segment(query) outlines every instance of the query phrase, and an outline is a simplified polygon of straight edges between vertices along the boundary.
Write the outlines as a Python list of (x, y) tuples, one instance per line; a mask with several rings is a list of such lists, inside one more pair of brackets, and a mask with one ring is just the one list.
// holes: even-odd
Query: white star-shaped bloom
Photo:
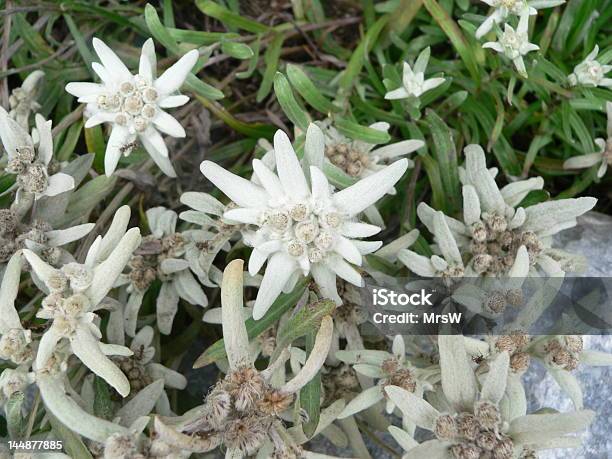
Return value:
[(249, 261), (249, 273), (254, 276), (267, 260), (267, 266), (254, 307), (253, 316), (256, 320), (262, 317), (282, 291), (290, 291), (301, 275), (312, 275), (326, 297), (341, 302), (336, 289), (336, 275), (357, 286), (362, 286), (361, 274), (351, 265), (361, 266), (363, 254), (370, 253), (380, 247), (380, 242), (360, 241), (355, 238), (369, 237), (380, 232), (380, 227), (357, 221), (358, 214), (384, 196), (404, 174), (408, 165), (407, 159), (401, 159), (341, 191), (334, 190), (321, 170), (315, 166), (310, 167), (310, 185), (287, 136), (279, 129), (274, 138), (274, 151), (277, 173), (272, 172), (261, 160), (253, 160), (253, 169), (261, 185), (234, 175), (211, 161), (204, 161), (201, 166), (202, 173), (232, 200), (238, 207), (226, 211), (223, 217), (249, 225), (243, 231), (244, 242), (254, 248)]
[(568, 78), (570, 85), (575, 86), (579, 84), (587, 86), (600, 86), (612, 88), (612, 78), (606, 78), (605, 75), (612, 70), (612, 65), (604, 65), (597, 61), (596, 59), (599, 52), (599, 46), (595, 45), (594, 49), (587, 56), (583, 61), (574, 68), (574, 72), (570, 74)]
[(412, 67), (405, 61), (403, 65), (402, 86), (386, 93), (385, 98), (389, 100), (402, 99), (413, 97), (417, 98), (426, 92), (444, 83), (445, 79), (440, 77), (435, 78), (425, 79), (425, 73), (428, 63), (430, 55), (430, 48), (428, 47), (420, 53)]
[(138, 139), (155, 162), (166, 175), (176, 177), (175, 172), (169, 159), (168, 149), (160, 133), (176, 137), (185, 137), (185, 130), (176, 119), (164, 111), (164, 109), (178, 107), (188, 102), (188, 96), (176, 94), (198, 60), (198, 50), (193, 50), (188, 52), (160, 76), (156, 76), (157, 63), (153, 41), (150, 39), (145, 42), (142, 49), (138, 73), (134, 76), (115, 53), (101, 40), (94, 38), (93, 45), (101, 62), (91, 64), (94, 70), (101, 80), (101, 84), (86, 82), (72, 82), (67, 84), (66, 91), (77, 97), (79, 101), (87, 104), (86, 113), (89, 118), (84, 126), (88, 128), (107, 122), (112, 124), (112, 132), (108, 141), (105, 156), (105, 172), (108, 177), (113, 173), (122, 154), (127, 156), (133, 148), (134, 142)]
[(528, 31), (528, 21), (529, 15), (525, 11), (521, 16), (516, 30), (508, 24), (505, 24), (504, 31), (499, 34), (497, 42), (489, 42), (482, 44), (483, 48), (490, 48), (498, 52), (503, 54), (508, 58), (512, 60), (518, 72), (523, 76), (527, 76), (525, 64), (523, 60), (523, 56), (532, 51), (538, 50), (540, 47), (529, 42)]
[(538, 9), (554, 7), (565, 3), (565, 0), (535, 0), (531, 1), (523, 0), (481, 0), (494, 9), (491, 12), (476, 31), (475, 35), (477, 39), (481, 38), (491, 30), (495, 24), (500, 24), (505, 21), (511, 15), (520, 16), (525, 12), (529, 15), (536, 15)]

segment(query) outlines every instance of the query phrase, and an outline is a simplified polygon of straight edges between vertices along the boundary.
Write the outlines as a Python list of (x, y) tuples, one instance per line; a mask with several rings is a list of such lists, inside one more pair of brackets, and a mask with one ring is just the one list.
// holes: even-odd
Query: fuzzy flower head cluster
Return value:
[(582, 85), (591, 87), (604, 86), (602, 87), (612, 88), (612, 78), (607, 78), (605, 75), (612, 70), (612, 65), (603, 64), (596, 60), (597, 56), (599, 53), (599, 46), (595, 45), (594, 49), (590, 52), (584, 60), (575, 67), (573, 73), (569, 75), (568, 80), (571, 86)]
[(405, 419), (422, 428), (432, 431), (436, 438), (419, 444), (403, 431), (394, 427), (390, 428), (390, 432), (407, 450), (407, 457), (423, 457), (457, 459), (466, 459), (488, 457), (499, 459), (526, 458), (533, 457), (534, 451), (554, 447), (570, 447), (581, 443), (579, 437), (568, 435), (583, 429), (592, 422), (593, 412), (582, 410), (570, 413), (540, 414), (527, 415), (519, 393), (506, 391), (508, 381), (509, 357), (507, 352), (500, 353), (490, 364), (486, 375), (479, 381), (472, 368), (461, 336), (439, 336), (441, 382), (445, 403), (427, 402), (402, 388), (390, 386), (385, 389), (387, 394), (401, 410)]
[(47, 121), (40, 115), (36, 114), (36, 128), (30, 136), (24, 128), (9, 116), (7, 112), (0, 107), (0, 137), (8, 158), (6, 172), (16, 175), (16, 182), (18, 190), (23, 197), (32, 196), (36, 199), (46, 196), (54, 196), (74, 188), (74, 180), (70, 175), (60, 172), (54, 174), (50, 172), (53, 153), (53, 143), (51, 129), (51, 121)]
[[(594, 207), (597, 199), (589, 197), (549, 201), (522, 208), (520, 204), (530, 191), (543, 188), (543, 180), (539, 177), (511, 183), (500, 189), (495, 182), (496, 170), (487, 169), (484, 151), (477, 145), (468, 145), (465, 149), (466, 162), (464, 168), (460, 169), (460, 175), (463, 185), (463, 221), (446, 216), (436, 211), (424, 203), (419, 204), (417, 212), (421, 221), (435, 237), (435, 250), (447, 259), (451, 258), (455, 265), (465, 264), (467, 275), (524, 277), (538, 269), (551, 276), (562, 275), (566, 271), (572, 271), (575, 260), (570, 254), (552, 248), (552, 235), (576, 225), (576, 218)], [(406, 251), (401, 258), (408, 267), (419, 275), (428, 276), (437, 275), (436, 266), (425, 271), (422, 256)]]
[(612, 164), (612, 102), (606, 102), (607, 122), (607, 126), (606, 139), (602, 138), (596, 138), (594, 141), (600, 151), (570, 158), (564, 162), (563, 167), (566, 169), (575, 169), (588, 168), (599, 164), (597, 171), (597, 177), (600, 178), (604, 176), (610, 164)]
[(385, 94), (385, 99), (391, 100), (411, 98), (417, 98), (426, 92), (435, 88), (444, 83), (445, 79), (440, 77), (425, 79), (425, 73), (429, 60), (431, 52), (429, 46), (420, 53), (412, 67), (405, 61), (403, 65), (402, 84), (399, 88), (390, 91)]
[(89, 118), (84, 127), (91, 127), (104, 123), (111, 123), (112, 129), (105, 154), (105, 172), (108, 177), (114, 172), (121, 155), (128, 155), (132, 150), (136, 140), (140, 141), (151, 157), (164, 173), (172, 177), (177, 176), (169, 159), (168, 149), (160, 133), (176, 137), (185, 137), (185, 131), (179, 122), (164, 110), (181, 106), (188, 102), (188, 97), (177, 93), (198, 59), (198, 50), (192, 50), (186, 54), (160, 76), (156, 77), (157, 63), (153, 40), (149, 39), (143, 45), (138, 72), (134, 76), (116, 54), (101, 40), (94, 38), (93, 45), (101, 63), (93, 63), (92, 66), (102, 83), (73, 82), (66, 85), (66, 91), (77, 97), (79, 101), (87, 104), (86, 114)]
[(331, 317), (323, 317), (311, 354), (300, 371), (289, 381), (279, 386), (272, 382), (274, 375), (284, 364), (289, 352), (284, 352), (263, 371), (257, 370), (254, 366), (243, 316), (243, 281), (242, 260), (233, 260), (224, 271), (221, 297), (222, 307), (222, 323), (229, 368), (226, 376), (211, 390), (200, 409), (178, 429), (172, 429), (157, 418), (155, 425), (158, 437), (170, 444), (185, 450), (202, 453), (224, 444), (228, 457), (242, 457), (254, 455), (263, 448), (271, 445), (274, 453), (279, 454), (289, 448), (294, 450), (294, 455), (302, 449), (297, 445), (286, 445), (287, 436), (280, 417), (292, 406), (295, 395), (320, 369), (329, 350), (333, 328)]
[(528, 53), (539, 49), (539, 46), (529, 42), (528, 29), (529, 14), (525, 12), (521, 14), (517, 28), (515, 29), (507, 23), (504, 26), (504, 30), (498, 34), (498, 40), (495, 42), (488, 42), (483, 44), (483, 48), (490, 48), (504, 55), (513, 62), (517, 70), (522, 76), (526, 77), (527, 73), (523, 57)]
[[(253, 161), (254, 172), (262, 185), (257, 184), (230, 173), (214, 163), (205, 160), (201, 166), (202, 173), (231, 199), (237, 207), (224, 212), (224, 217), (249, 226), (242, 232), (245, 242), (253, 248), (249, 263), (249, 273), (254, 276), (267, 260), (267, 267), (254, 305), (253, 316), (257, 321), (262, 317), (282, 291), (290, 291), (301, 276), (312, 275), (326, 297), (340, 302), (336, 287), (336, 276), (358, 286), (362, 285), (361, 275), (352, 265), (362, 265), (362, 255), (380, 248), (380, 243), (360, 241), (356, 239), (371, 236), (381, 231), (379, 227), (359, 222), (358, 215), (391, 190), (407, 169), (407, 159), (402, 159), (340, 191), (335, 191), (319, 167), (311, 166), (308, 171), (309, 182), (288, 138), (282, 131), (277, 131), (274, 140), (276, 174), (258, 159)], [(318, 144), (315, 156), (323, 157), (323, 145)], [(312, 124), (307, 137), (317, 130)]]
[[(338, 131), (331, 122), (322, 122), (317, 124), (324, 132), (325, 150), (325, 156), (328, 161), (351, 177), (362, 178), (372, 174), (382, 169), (388, 164), (419, 149), (424, 146), (424, 142), (420, 140), (406, 140), (383, 146), (377, 147), (377, 145), (358, 140), (349, 139)], [(368, 127), (387, 133), (390, 126), (387, 122), (377, 122)], [(409, 160), (409, 168), (414, 164)]]
[(45, 73), (40, 70), (36, 70), (28, 75), (24, 80), (21, 86), (13, 90), (9, 98), (9, 116), (25, 129), (28, 129), (29, 123), (29, 117), (32, 112), (36, 112), (40, 109), (40, 105), (36, 100), (40, 92), (41, 87), (44, 81)]
[(158, 280), (162, 282), (161, 289), (156, 301), (157, 317), (157, 324), (162, 334), (170, 334), (180, 298), (192, 304), (204, 306), (208, 304), (207, 297), (189, 269), (191, 264), (184, 258), (187, 241), (185, 236), (176, 230), (178, 215), (173, 211), (160, 206), (147, 210), (146, 214), (151, 234), (144, 237), (139, 248), (134, 253), (128, 264), (130, 272), (120, 277), (120, 283), (127, 283), (130, 296), (126, 305), (125, 316), (126, 333), (132, 337), (135, 331), (138, 312), (145, 294), (154, 281)]
[(95, 313), (112, 287), (140, 241), (140, 233), (136, 227), (126, 232), (127, 221), (122, 223), (120, 217), (114, 221), (104, 238), (99, 236), (89, 249), (84, 263), (70, 262), (58, 269), (46, 263), (35, 253), (26, 249), (23, 253), (34, 273), (44, 285), (48, 293), (42, 300), (42, 308), (37, 312), (37, 317), (51, 321), (50, 326), (41, 338), (36, 357), (36, 368), (41, 369), (45, 367), (60, 341), (67, 340), (73, 353), (95, 373), (103, 378), (122, 395), (126, 396), (129, 391), (129, 383), (125, 376), (105, 354), (105, 346), (100, 341), (102, 335), (95, 321), (97, 317)]
[(565, 0), (481, 0), (492, 8), (491, 12), (476, 31), (475, 35), (477, 39), (481, 38), (491, 30), (495, 24), (500, 24), (504, 22), (511, 16), (536, 15), (538, 9), (554, 7), (565, 3)]

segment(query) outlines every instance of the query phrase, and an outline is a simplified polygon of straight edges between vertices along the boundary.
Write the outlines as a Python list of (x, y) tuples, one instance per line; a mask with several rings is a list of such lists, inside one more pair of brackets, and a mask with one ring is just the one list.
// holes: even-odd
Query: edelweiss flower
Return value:
[[(524, 273), (527, 258), (531, 269), (537, 266), (549, 275), (562, 275), (566, 270), (572, 271), (572, 260), (570, 255), (551, 248), (552, 235), (576, 225), (576, 218), (594, 207), (597, 199), (589, 197), (548, 201), (525, 208), (517, 207), (530, 191), (543, 188), (543, 180), (539, 177), (511, 183), (499, 190), (494, 178), (495, 171), (487, 170), (484, 151), (477, 145), (469, 145), (464, 149), (466, 160), (465, 169), (460, 168), (460, 178), (463, 183), (463, 222), (447, 216), (445, 220), (463, 256), (467, 257), (464, 262), (477, 274), (503, 276), (511, 272)], [(433, 235), (436, 231), (434, 224), (436, 211), (422, 202), (416, 209), (420, 219)], [(446, 240), (436, 241), (440, 245), (449, 244)]]
[(568, 76), (568, 80), (571, 86), (575, 86), (579, 84), (587, 86), (602, 86), (612, 88), (612, 78), (606, 78), (605, 75), (612, 70), (612, 65), (604, 65), (597, 61), (596, 58), (599, 52), (599, 46), (595, 45), (594, 49), (587, 56), (582, 62), (575, 67), (573, 73)]
[(22, 252), (36, 275), (45, 285), (49, 292), (42, 302), (42, 308), (37, 312), (37, 317), (52, 320), (51, 325), (42, 336), (36, 357), (36, 368), (40, 369), (45, 367), (59, 342), (65, 338), (69, 341), (72, 352), (90, 369), (104, 379), (122, 395), (126, 396), (129, 392), (130, 386), (126, 377), (105, 354), (122, 353), (126, 355), (132, 354), (128, 349), (109, 346), (99, 341), (102, 335), (98, 327), (94, 322), (96, 318), (94, 311), (102, 307), (102, 302), (129, 260), (133, 252), (140, 243), (140, 233), (138, 227), (127, 231), (114, 222), (105, 237), (98, 237), (89, 250), (84, 264), (73, 262), (66, 264), (59, 269), (52, 267), (33, 252), (27, 249)]
[(44, 72), (40, 70), (36, 70), (27, 76), (20, 87), (13, 89), (9, 98), (9, 116), (15, 120), (22, 127), (27, 130), (29, 126), (29, 117), (31, 112), (36, 112), (40, 107), (36, 100), (45, 76)]
[(405, 61), (403, 67), (402, 86), (399, 88), (386, 93), (385, 98), (390, 100), (401, 99), (412, 97), (417, 98), (426, 92), (444, 83), (445, 79), (440, 77), (432, 78), (426, 80), (424, 76), (430, 55), (430, 49), (428, 46), (420, 53), (415, 62), (413, 68)]
[(289, 352), (284, 352), (264, 370), (260, 371), (255, 368), (249, 348), (248, 336), (243, 315), (243, 260), (233, 260), (224, 271), (221, 295), (223, 336), (229, 365), (228, 373), (207, 395), (204, 405), (193, 410), (172, 428), (160, 420), (155, 418), (155, 428), (158, 438), (173, 446), (186, 450), (201, 453), (207, 452), (223, 444), (227, 450), (225, 456), (239, 458), (260, 453), (260, 457), (274, 457), (275, 453), (280, 457), (295, 457), (281, 455), (291, 451), (301, 457), (301, 448), (285, 429), (280, 416), (289, 410), (293, 403), (295, 395), (317, 374), (323, 364), (331, 342), (333, 323), (330, 315), (323, 318), (309, 357), (297, 375), (279, 387), (274, 385), (272, 376), (283, 367)]
[(44, 196), (54, 196), (74, 188), (74, 180), (70, 175), (60, 172), (49, 176), (49, 166), (53, 156), (53, 143), (51, 129), (51, 121), (47, 121), (40, 115), (36, 115), (36, 128), (31, 137), (16, 121), (12, 119), (6, 111), (0, 107), (0, 138), (8, 156), (8, 164), (6, 168), (6, 172), (17, 175), (17, 184), (19, 192), (27, 196), (32, 195), (37, 200)]
[[(362, 178), (381, 170), (396, 159), (409, 154), (423, 147), (425, 143), (420, 140), (405, 140), (376, 148), (376, 144), (371, 144), (363, 141), (351, 139), (343, 135), (329, 121), (317, 123), (325, 135), (325, 156), (333, 165), (339, 168), (351, 177)], [(375, 122), (368, 127), (384, 132), (388, 132), (390, 125), (385, 122)], [(408, 159), (408, 167), (412, 167), (414, 163)]]
[(580, 445), (580, 438), (569, 434), (582, 430), (592, 422), (594, 415), (593, 411), (581, 410), (569, 413), (525, 414), (526, 405), (516, 400), (517, 394), (506, 390), (508, 377), (509, 357), (507, 352), (503, 352), (491, 362), (479, 391), (477, 379), (466, 353), (462, 336), (439, 336), (441, 383), (444, 396), (449, 403), (437, 403), (432, 399), (433, 405), (402, 388), (390, 386), (385, 389), (386, 393), (402, 412), (405, 418), (422, 428), (432, 431), (437, 438), (418, 444), (410, 434), (392, 426), (389, 431), (407, 451), (403, 458), (460, 459), (477, 458), (490, 456), (499, 459), (528, 458), (538, 449), (575, 447)]
[(500, 53), (502, 53), (508, 58), (512, 60), (517, 70), (522, 76), (527, 77), (526, 67), (522, 57), (532, 51), (538, 50), (540, 47), (529, 42), (528, 31), (528, 26), (529, 14), (525, 12), (520, 15), (519, 23), (516, 30), (506, 23), (504, 27), (504, 31), (498, 34), (498, 42), (489, 42), (482, 44), (483, 48), (490, 48)]
[(339, 417), (344, 418), (351, 416), (372, 406), (386, 398), (386, 412), (392, 414), (396, 405), (386, 395), (385, 388), (389, 386), (398, 386), (420, 397), (426, 388), (431, 390), (431, 385), (421, 380), (421, 371), (411, 365), (407, 360), (404, 340), (401, 335), (396, 335), (393, 340), (391, 353), (379, 350), (366, 350), (340, 351), (336, 352), (336, 358), (347, 364), (351, 364), (356, 372), (367, 377), (378, 379), (377, 384), (364, 390), (349, 402)]
[(141, 54), (138, 75), (133, 75), (114, 52), (101, 40), (94, 38), (93, 45), (101, 62), (91, 64), (103, 83), (72, 82), (67, 84), (66, 91), (77, 97), (79, 101), (88, 104), (86, 113), (89, 117), (85, 125), (86, 128), (107, 122), (112, 124), (112, 130), (105, 153), (105, 172), (108, 177), (113, 173), (122, 154), (127, 156), (133, 148), (136, 138), (140, 141), (151, 157), (165, 174), (172, 177), (177, 176), (169, 159), (167, 146), (159, 132), (175, 137), (185, 137), (185, 131), (178, 121), (163, 109), (182, 106), (189, 100), (187, 96), (176, 94), (198, 59), (198, 50), (193, 50), (188, 52), (156, 79), (157, 63), (153, 40), (149, 39), (144, 43)]
[(133, 336), (135, 332), (138, 313), (145, 293), (153, 282), (158, 278), (162, 283), (156, 304), (157, 314), (157, 324), (161, 333), (170, 334), (174, 317), (177, 311), (180, 297), (191, 304), (205, 307), (208, 303), (206, 295), (191, 273), (188, 260), (184, 260), (186, 239), (182, 233), (176, 232), (177, 214), (173, 211), (160, 206), (147, 210), (146, 214), (150, 229), (152, 234), (144, 237), (140, 246), (134, 253), (128, 264), (130, 268), (129, 274), (122, 275), (118, 284), (128, 284), (129, 299), (125, 309), (124, 316), (127, 334)]
[(503, 22), (511, 15), (520, 16), (526, 11), (529, 15), (536, 15), (538, 9), (554, 7), (565, 3), (565, 0), (480, 0), (494, 9), (481, 25), (477, 29), (475, 35), (478, 40), (490, 31), (495, 24), (499, 24)]
[(280, 129), (274, 137), (276, 175), (258, 159), (253, 160), (253, 168), (262, 186), (232, 174), (209, 160), (201, 164), (201, 172), (231, 199), (239, 207), (225, 211), (224, 217), (253, 226), (243, 231), (244, 242), (254, 247), (249, 262), (249, 273), (254, 276), (268, 259), (268, 264), (254, 305), (253, 316), (256, 320), (261, 318), (282, 291), (290, 291), (301, 275), (306, 276), (311, 273), (326, 297), (341, 303), (336, 288), (336, 275), (360, 287), (362, 283), (361, 275), (350, 265), (361, 265), (362, 254), (371, 252), (380, 247), (380, 243), (359, 241), (352, 238), (366, 237), (379, 233), (380, 227), (362, 223), (356, 220), (357, 215), (387, 193), (407, 170), (407, 159), (402, 159), (339, 192), (334, 192), (322, 171), (316, 166), (310, 166), (311, 185), (309, 185), (288, 137)]
[(606, 102), (607, 120), (607, 139), (599, 138), (595, 139), (595, 143), (599, 148), (599, 152), (573, 157), (565, 161), (563, 165), (564, 169), (588, 168), (598, 164), (600, 165), (597, 171), (597, 177), (600, 178), (604, 176), (609, 165), (612, 164), (612, 102)]

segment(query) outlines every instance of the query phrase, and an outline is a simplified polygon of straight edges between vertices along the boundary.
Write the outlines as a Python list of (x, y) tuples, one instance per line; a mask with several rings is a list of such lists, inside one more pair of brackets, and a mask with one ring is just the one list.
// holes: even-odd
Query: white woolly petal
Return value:
[(502, 352), (489, 364), (489, 371), (482, 386), (480, 400), (486, 400), (497, 405), (503, 396), (506, 388), (509, 366), (510, 360), (508, 352)]
[(55, 230), (47, 231), (45, 234), (47, 238), (47, 245), (54, 247), (58, 247), (80, 239), (92, 231), (95, 225), (94, 223), (89, 223), (71, 227), (63, 230)]
[(164, 381), (160, 378), (142, 389), (130, 400), (117, 411), (116, 416), (120, 418), (122, 425), (129, 426), (141, 416), (147, 416), (153, 409), (157, 401), (161, 395), (164, 389)]
[(185, 388), (187, 384), (187, 379), (181, 374), (162, 365), (158, 363), (151, 363), (147, 365), (147, 373), (155, 379), (163, 379), (165, 387), (173, 388), (181, 390)]
[(189, 101), (189, 97), (184, 95), (173, 95), (165, 97), (158, 102), (158, 106), (161, 108), (173, 108), (185, 105)]
[(595, 413), (589, 410), (580, 410), (569, 413), (539, 414), (526, 415), (513, 420), (507, 433), (516, 443), (523, 444), (534, 442), (538, 442), (562, 436), (570, 433), (582, 431), (593, 421)]
[(47, 284), (49, 278), (53, 275), (59, 271), (54, 268), (41, 259), (37, 254), (27, 249), (23, 249), (23, 254), (28, 262), (31, 266), (33, 270), (41, 281)]
[(343, 419), (353, 415), (370, 407), (383, 400), (383, 393), (380, 386), (376, 385), (366, 389), (361, 392), (351, 400), (349, 402), (337, 418)]
[(347, 237), (352, 238), (357, 238), (368, 237), (376, 234), (380, 232), (381, 228), (377, 226), (363, 223), (359, 222), (346, 222), (343, 226), (341, 230), (342, 234)]
[(243, 260), (235, 260), (228, 264), (224, 272), (221, 289), (222, 317), (222, 328), (225, 347), (230, 369), (236, 369), (243, 366), (252, 364), (249, 348), (248, 336), (243, 315)]
[(116, 76), (117, 79), (128, 80), (132, 79), (132, 74), (118, 56), (101, 40), (95, 37), (94, 37), (92, 41), (93, 46), (102, 64), (111, 74)]
[(41, 195), (44, 196), (55, 196), (64, 192), (74, 189), (74, 181), (73, 177), (67, 174), (60, 172), (48, 177), (47, 187)]
[(362, 262), (362, 258), (361, 254), (355, 245), (348, 239), (342, 236), (337, 236), (334, 247), (334, 251), (352, 264), (360, 266)]
[(156, 72), (157, 62), (154, 43), (152, 38), (148, 38), (142, 46), (138, 72), (140, 76), (144, 78), (146, 81), (151, 82), (156, 78)]
[(119, 425), (91, 415), (83, 410), (73, 399), (68, 396), (60, 379), (47, 376), (37, 378), (37, 385), (46, 408), (63, 424), (68, 428), (80, 435), (84, 437), (97, 442), (104, 443), (108, 437), (115, 434), (124, 435), (130, 434), (127, 429)]
[(171, 334), (172, 324), (175, 316), (178, 309), (179, 295), (172, 282), (163, 282), (156, 301), (157, 323), (160, 333), (167, 335)]
[(94, 94), (101, 94), (105, 90), (104, 86), (96, 83), (86, 82), (71, 82), (66, 85), (65, 90), (70, 94), (76, 97), (80, 97), (87, 96)]
[(106, 147), (105, 156), (105, 172), (106, 176), (111, 176), (115, 170), (122, 153), (121, 149), (132, 142), (135, 138), (126, 127), (118, 125), (114, 125)]
[(252, 165), (255, 173), (261, 184), (270, 196), (282, 196), (284, 193), (281, 183), (278, 177), (260, 160), (254, 158)]
[(319, 371), (323, 365), (327, 357), (331, 344), (334, 326), (331, 316), (327, 315), (322, 319), (320, 327), (316, 335), (313, 347), (306, 361), (301, 369), (295, 377), (282, 386), (280, 391), (284, 393), (292, 394), (296, 393), (309, 382), (310, 382)]
[(207, 193), (197, 192), (184, 192), (180, 198), (180, 202), (198, 211), (220, 216), (224, 213), (225, 206), (215, 198)]
[(282, 130), (278, 130), (274, 137), (274, 152), (278, 177), (287, 196), (293, 196), (302, 199), (306, 197), (310, 194), (304, 173), (290, 141), (286, 134)]
[(176, 177), (176, 173), (168, 156), (167, 149), (165, 143), (162, 151), (158, 150), (157, 145), (151, 142), (147, 136), (140, 135), (139, 138), (145, 149), (156, 164), (164, 174), (170, 177)]
[(180, 297), (186, 300), (192, 304), (204, 307), (208, 305), (208, 300), (202, 288), (195, 279), (192, 273), (187, 269), (186, 269), (175, 275), (174, 285)]
[(335, 194), (332, 199), (336, 206), (350, 216), (356, 215), (377, 201), (386, 194), (389, 189), (393, 187), (406, 171), (408, 164), (407, 159), (401, 159), (379, 171), (361, 180), (355, 184)]
[(135, 250), (139, 245), (141, 241), (140, 230), (137, 228), (132, 228), (124, 235), (105, 261), (94, 268), (92, 283), (86, 292), (91, 301), (91, 305), (94, 306), (101, 302), (108, 292), (113, 286), (116, 280), (123, 270)]
[(97, 339), (86, 328), (79, 326), (76, 330), (75, 334), (71, 339), (71, 348), (74, 353), (89, 369), (102, 378), (121, 395), (125, 397), (130, 393), (130, 385), (128, 379), (114, 363), (100, 350)]
[(268, 200), (268, 195), (262, 188), (245, 179), (227, 171), (211, 161), (203, 161), (200, 167), (202, 173), (207, 178), (234, 202), (242, 207), (261, 207), (266, 205)]
[(36, 113), (35, 118), (36, 127), (39, 138), (39, 142), (37, 150), (39, 160), (45, 165), (48, 165), (52, 158), (53, 154), (53, 143), (51, 131), (52, 121), (46, 121), (42, 115)]
[(10, 160), (15, 154), (18, 147), (27, 147), (34, 148), (32, 140), (30, 136), (17, 122), (10, 118), (7, 112), (0, 106), (0, 138)]
[(475, 376), (470, 366), (471, 359), (468, 358), (462, 336), (460, 335), (440, 335), (438, 339), (442, 385), (443, 390), (445, 395), (448, 400), (458, 412), (471, 410), (476, 399), (478, 392), (476, 380)]
[(436, 273), (434, 268), (429, 258), (426, 257), (409, 250), (401, 250), (398, 254), (398, 259), (409, 269), (416, 274), (423, 277), (433, 277)]
[(409, 139), (411, 140), (406, 140), (395, 143), (381, 147), (370, 152), (370, 156), (375, 157), (379, 157), (383, 159), (390, 159), (405, 155), (413, 152), (423, 147), (426, 144), (421, 140), (417, 140)]
[(287, 282), (296, 269), (296, 264), (294, 260), (286, 254), (282, 252), (277, 252), (272, 256), (268, 262), (264, 276), (255, 301), (253, 312), (253, 318), (257, 320), (261, 319), (279, 295)]
[(341, 258), (336, 256), (329, 256), (326, 260), (326, 264), (328, 268), (332, 270), (336, 275), (350, 283), (358, 287), (363, 287), (363, 280), (360, 274), (349, 264)]
[(174, 64), (165, 71), (154, 83), (155, 88), (162, 94), (166, 95), (172, 93), (180, 88), (198, 60), (199, 54), (197, 50), (191, 50), (183, 56)]
[(162, 110), (158, 110), (155, 116), (152, 121), (155, 126), (162, 132), (173, 137), (182, 138), (186, 136), (186, 133), (182, 125), (171, 115)]
[(408, 418), (418, 426), (432, 431), (437, 418), (440, 414), (436, 409), (423, 399), (406, 390), (396, 386), (386, 386), (385, 391), (389, 397), (406, 418)]
[(315, 281), (319, 288), (321, 295), (326, 298), (333, 300), (337, 304), (341, 304), (342, 301), (337, 291), (336, 277), (335, 273), (330, 270), (324, 265), (319, 263), (316, 263), (311, 266), (311, 273)]

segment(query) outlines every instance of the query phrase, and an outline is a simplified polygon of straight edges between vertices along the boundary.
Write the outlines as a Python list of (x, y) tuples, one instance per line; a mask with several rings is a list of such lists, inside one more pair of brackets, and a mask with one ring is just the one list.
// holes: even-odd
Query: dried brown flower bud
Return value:
[(482, 450), (476, 446), (471, 444), (461, 443), (451, 446), (450, 450), (452, 454), (455, 459), (480, 459), (481, 457)]
[(522, 306), (524, 302), (524, 298), (523, 293), (521, 289), (511, 289), (506, 291), (506, 299), (507, 303), (514, 307)]
[(494, 432), (490, 431), (483, 431), (479, 433), (479, 434), (476, 440), (476, 444), (481, 448), (485, 450), (489, 451), (493, 450), (496, 446), (498, 442), (497, 438)]
[(498, 408), (492, 403), (485, 400), (477, 401), (474, 407), (474, 411), (475, 417), (482, 427), (489, 429), (493, 429), (499, 426), (501, 420), (501, 416)]
[(510, 367), (513, 372), (520, 374), (526, 371), (529, 367), (531, 358), (528, 353), (524, 352), (520, 352), (513, 354), (510, 358)]
[(434, 433), (438, 439), (443, 440), (450, 440), (456, 437), (458, 432), (457, 427), (454, 416), (450, 414), (442, 414), (436, 419), (434, 429)]
[(478, 254), (473, 257), (472, 264), (475, 271), (480, 274), (486, 272), (489, 268), (494, 258), (490, 255), (485, 253), (486, 254)]
[(568, 350), (572, 353), (576, 354), (580, 354), (583, 350), (583, 337), (576, 335), (568, 335), (564, 337), (566, 346)]
[(506, 299), (505, 295), (500, 292), (492, 292), (489, 297), (486, 303), (486, 308), (491, 312), (497, 314), (501, 313), (505, 310), (506, 306)]
[(513, 457), (514, 449), (514, 445), (510, 437), (504, 435), (498, 442), (492, 452), (493, 459), (510, 459)]
[(257, 370), (251, 367), (244, 367), (232, 372), (226, 377), (227, 389), (231, 396), (234, 403), (234, 407), (239, 411), (244, 411), (254, 407), (256, 403), (263, 395), (265, 387), (265, 382)]
[(475, 416), (469, 413), (460, 413), (456, 418), (457, 429), (459, 434), (466, 439), (474, 441), (476, 438), (480, 430), (480, 426)]

